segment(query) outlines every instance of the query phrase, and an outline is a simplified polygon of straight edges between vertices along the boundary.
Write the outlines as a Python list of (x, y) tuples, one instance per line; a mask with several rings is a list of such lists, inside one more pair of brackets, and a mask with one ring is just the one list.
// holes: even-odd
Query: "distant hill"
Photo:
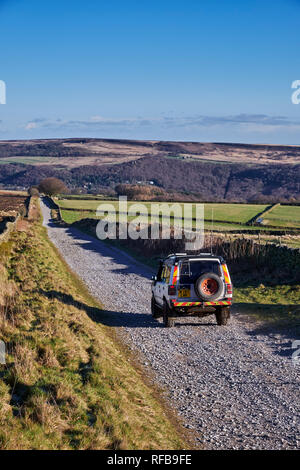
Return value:
[(150, 156), (171, 156), (188, 160), (213, 161), (219, 161), (235, 163), (250, 163), (265, 164), (269, 163), (288, 164), (295, 164), (300, 163), (300, 146), (259, 145), (228, 143), (173, 142), (169, 141), (143, 141), (108, 139), (75, 138), (71, 139), (59, 139), (16, 141), (0, 141), (0, 161), (10, 159), (16, 162), (16, 158), (36, 158), (35, 165), (47, 164), (58, 164), (68, 167), (80, 166), (87, 164), (105, 164), (120, 163)]
[(26, 187), (38, 183), (43, 177), (54, 176), (61, 178), (71, 188), (83, 188), (96, 191), (104, 187), (112, 188), (118, 183), (152, 182), (165, 190), (197, 195), (200, 199), (214, 201), (249, 201), (262, 200), (271, 201), (276, 200), (287, 201), (291, 199), (300, 200), (300, 147), (282, 146), (212, 143), (140, 141), (97, 139), (54, 139), (31, 141), (10, 141), (0, 142), (0, 184), (4, 187)]

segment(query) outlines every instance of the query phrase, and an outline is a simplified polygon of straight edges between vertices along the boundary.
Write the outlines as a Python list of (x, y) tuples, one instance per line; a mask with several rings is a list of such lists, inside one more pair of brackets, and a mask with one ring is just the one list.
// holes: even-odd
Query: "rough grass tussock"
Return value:
[[(69, 271), (48, 239), (45, 230), (38, 221), (32, 221), (25, 230), (13, 232), (9, 242), (0, 244), (0, 333), (7, 346), (6, 366), (0, 366), (0, 449), (180, 449), (186, 446), (170, 416), (116, 340), (110, 329), (101, 324), (101, 308), (88, 294), (80, 282)], [(95, 323), (91, 317), (96, 317), (100, 322)]]

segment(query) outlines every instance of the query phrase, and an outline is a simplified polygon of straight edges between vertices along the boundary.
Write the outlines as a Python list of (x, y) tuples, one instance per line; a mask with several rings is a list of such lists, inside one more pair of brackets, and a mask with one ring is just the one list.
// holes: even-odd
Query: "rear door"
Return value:
[(194, 285), (196, 280), (202, 275), (208, 272), (211, 272), (217, 275), (223, 280), (220, 262), (216, 259), (191, 259), (189, 260), (185, 260), (181, 263), (180, 270), (180, 275), (179, 282), (180, 286), (178, 292), (178, 297), (179, 297), (185, 300), (189, 298), (194, 301), (200, 300), (195, 291)]

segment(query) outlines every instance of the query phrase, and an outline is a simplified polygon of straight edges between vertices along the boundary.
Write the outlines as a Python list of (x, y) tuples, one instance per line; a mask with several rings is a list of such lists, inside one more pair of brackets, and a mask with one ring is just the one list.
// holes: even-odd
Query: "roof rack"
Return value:
[(175, 257), (178, 256), (187, 256), (187, 253), (171, 253), (173, 254), (169, 254), (167, 257), (167, 258), (175, 256)]
[(165, 257), (166, 258), (161, 258), (160, 261), (163, 261), (167, 259), (174, 258), (175, 258), (175, 262), (178, 262), (179, 260), (190, 259), (213, 258), (218, 259), (222, 262), (225, 262), (223, 257), (222, 256), (210, 253), (201, 253), (189, 255), (185, 253), (172, 253)]

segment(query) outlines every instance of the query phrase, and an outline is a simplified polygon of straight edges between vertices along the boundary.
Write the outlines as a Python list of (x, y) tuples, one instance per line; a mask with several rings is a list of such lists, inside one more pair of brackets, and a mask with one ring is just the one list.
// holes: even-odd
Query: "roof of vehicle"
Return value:
[(220, 256), (215, 255), (211, 253), (201, 253), (193, 255), (189, 255), (185, 253), (175, 253), (167, 256), (164, 261), (168, 260), (169, 259), (174, 258), (174, 262), (189, 260), (209, 259), (216, 260), (220, 261), (221, 263), (225, 263), (225, 260)]

